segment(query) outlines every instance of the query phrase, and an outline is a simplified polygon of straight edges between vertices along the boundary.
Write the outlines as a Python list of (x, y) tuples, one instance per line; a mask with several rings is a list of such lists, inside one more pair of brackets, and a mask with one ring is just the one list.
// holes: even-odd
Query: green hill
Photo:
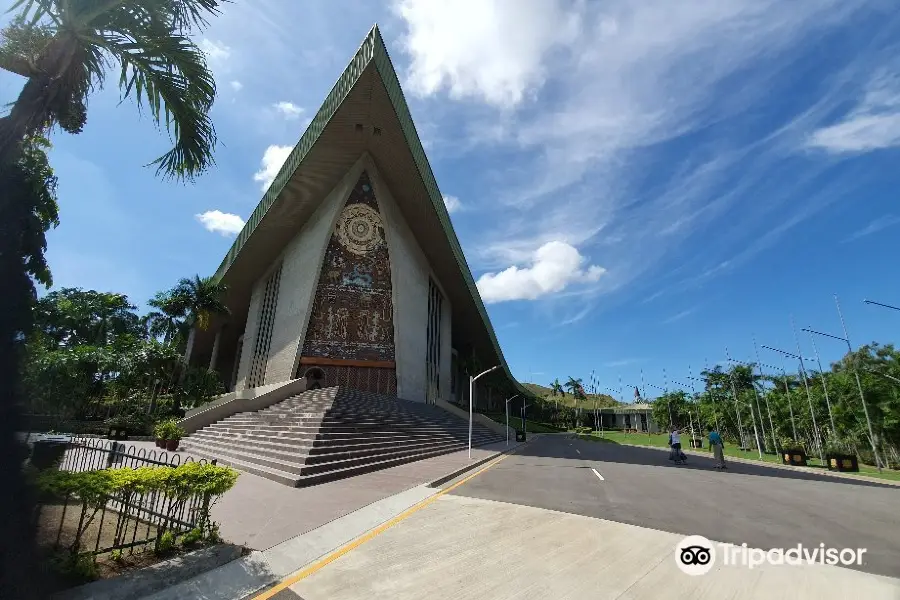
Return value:
[[(566, 392), (565, 396), (552, 396), (550, 387), (534, 383), (524, 383), (523, 386), (538, 397), (550, 402), (558, 403), (563, 406), (576, 406), (575, 398), (570, 393)], [(577, 406), (583, 408), (592, 409), (595, 407), (608, 407), (617, 406), (621, 404), (612, 397), (607, 394), (588, 394), (587, 399), (579, 400)]]

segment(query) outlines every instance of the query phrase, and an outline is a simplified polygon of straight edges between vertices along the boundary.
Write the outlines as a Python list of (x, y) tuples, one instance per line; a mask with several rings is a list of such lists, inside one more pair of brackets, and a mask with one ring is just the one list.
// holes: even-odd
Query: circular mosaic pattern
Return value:
[(380, 247), (383, 242), (383, 224), (378, 212), (366, 204), (353, 204), (345, 208), (338, 223), (337, 233), (340, 243), (349, 251), (358, 255), (363, 255)]

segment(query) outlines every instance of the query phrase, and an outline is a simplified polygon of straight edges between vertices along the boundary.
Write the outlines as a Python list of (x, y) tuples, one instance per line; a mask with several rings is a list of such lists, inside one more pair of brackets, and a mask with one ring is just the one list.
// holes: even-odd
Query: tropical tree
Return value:
[(582, 395), (582, 380), (579, 378), (577, 379), (570, 376), (567, 381), (564, 385), (567, 390), (577, 399)]
[(182, 345), (186, 343), (190, 330), (195, 327), (206, 331), (214, 315), (229, 315), (230, 311), (225, 303), (226, 285), (216, 280), (214, 276), (202, 278), (198, 275), (192, 278), (183, 278), (170, 290), (159, 293), (147, 303), (155, 309), (144, 318), (151, 335), (167, 342), (172, 342)]
[(133, 98), (139, 107), (146, 106), (153, 120), (171, 129), (174, 135), (174, 147), (153, 162), (161, 174), (189, 178), (203, 171), (213, 163), (212, 155), (217, 137), (209, 115), (216, 93), (215, 82), (203, 54), (189, 36), (207, 25), (206, 16), (218, 14), (222, 0), (16, 0), (11, 10), (21, 11), (0, 36), (0, 68), (24, 77), (26, 82), (8, 114), (0, 119), (0, 168), (12, 163), (20, 153), (22, 140), (56, 126), (72, 134), (81, 133), (86, 121), (88, 96), (104, 86), (108, 68), (117, 67), (120, 72), (118, 83), (123, 96)]
[(179, 281), (173, 292), (175, 297), (179, 299), (184, 304), (186, 321), (190, 326), (203, 330), (208, 329), (212, 317), (218, 315), (229, 315), (230, 311), (225, 303), (225, 296), (227, 292), (227, 286), (219, 281), (213, 276), (202, 278), (198, 275), (191, 279), (184, 278)]
[(550, 384), (551, 392), (551, 396), (563, 395), (564, 397), (565, 393), (562, 385), (560, 383), (558, 377)]

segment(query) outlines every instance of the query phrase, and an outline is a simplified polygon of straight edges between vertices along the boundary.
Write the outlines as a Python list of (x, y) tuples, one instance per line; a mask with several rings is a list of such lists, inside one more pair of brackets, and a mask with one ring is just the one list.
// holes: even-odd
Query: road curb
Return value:
[(467, 472), (485, 464), (505, 454), (507, 454), (531, 442), (529, 441), (518, 443), (506, 450), (498, 452), (494, 454), (465, 466), (439, 478), (427, 484), (426, 487), (435, 488), (442, 485), (447, 482), (452, 480)]
[[(732, 462), (769, 467), (783, 470), (828, 476), (837, 479), (879, 483), (893, 486), (900, 487), (900, 481), (893, 480), (864, 475), (854, 475), (826, 470), (820, 470), (801, 467), (797, 467), (740, 457), (726, 456), (726, 462)], [(668, 448), (637, 444), (623, 443), (619, 445), (624, 445), (641, 448), (662, 451), (668, 451)], [(686, 455), (711, 458), (712, 454), (708, 452), (701, 452), (691, 449), (684, 450)]]

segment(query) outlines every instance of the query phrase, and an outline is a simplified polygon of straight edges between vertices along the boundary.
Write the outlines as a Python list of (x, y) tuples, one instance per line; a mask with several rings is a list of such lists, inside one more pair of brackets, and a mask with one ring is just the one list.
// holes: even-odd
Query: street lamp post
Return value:
[(864, 300), (864, 303), (868, 304), (875, 305), (894, 310), (899, 311), (900, 311), (900, 307), (869, 300)]
[[(770, 423), (770, 427), (773, 443), (773, 449), (776, 454), (779, 452), (779, 447), (773, 422), (771, 409), (767, 393), (763, 397), (767, 408), (767, 412)], [(766, 377), (761, 367), (765, 366), (760, 361), (757, 344), (754, 335), (753, 340), (754, 350), (758, 366), (759, 366), (761, 377)], [(791, 415), (793, 420), (793, 415), (791, 410)], [(790, 401), (789, 396), (787, 401)]]
[[(824, 463), (824, 453), (822, 448), (820, 435), (818, 430), (813, 412), (813, 406), (805, 369), (803, 362), (806, 360), (812, 360), (789, 352), (768, 346), (762, 345), (763, 348), (780, 353), (784, 355), (797, 359), (799, 364), (800, 376), (803, 380), (808, 400), (813, 427), (814, 441), (821, 457)], [(785, 385), (787, 390), (787, 380), (785, 374)], [(796, 429), (794, 434), (796, 440)]]
[[(760, 460), (764, 457), (762, 456), (763, 452), (756, 420), (753, 408), (753, 403), (750, 401), (749, 406), (751, 414), (751, 420), (753, 425), (754, 435), (757, 445), (758, 452)], [(730, 376), (733, 393), (735, 396), (736, 409), (738, 410), (738, 414), (740, 417), (740, 412), (733, 373), (732, 369)], [(726, 358), (728, 361), (732, 361), (729, 354), (727, 347), (725, 348)], [(752, 370), (751, 373), (751, 386), (753, 386), (752, 377)]]
[(469, 395), (469, 417), (468, 440), (468, 456), (470, 460), (471, 458), (473, 427), (473, 390), (475, 381), (485, 375), (498, 369), (499, 365), (489, 368), (474, 377), (470, 376)]
[(506, 427), (506, 445), (509, 446), (509, 411), (508, 406), (510, 401), (518, 397), (518, 394), (512, 396), (505, 401)]
[[(870, 442), (875, 460), (877, 469), (881, 472), (882, 464), (875, 440), (872, 426), (864, 394), (856, 365), (853, 358), (852, 347), (848, 337), (842, 337), (837, 336), (813, 330), (809, 328), (804, 328), (803, 331), (814, 334), (839, 340), (845, 342), (848, 347), (848, 351), (853, 369), (856, 383), (867, 424)], [(843, 318), (841, 314), (841, 320), (843, 326)], [(846, 336), (846, 328), (844, 325), (845, 336)], [(840, 310), (838, 305), (839, 315)]]
[(818, 366), (826, 403), (828, 410), (831, 428), (832, 436), (838, 437), (838, 434), (834, 419), (832, 408), (825, 378), (819, 354), (818, 355), (817, 347), (815, 343), (815, 339), (811, 333), (808, 332), (814, 352), (815, 357)]

